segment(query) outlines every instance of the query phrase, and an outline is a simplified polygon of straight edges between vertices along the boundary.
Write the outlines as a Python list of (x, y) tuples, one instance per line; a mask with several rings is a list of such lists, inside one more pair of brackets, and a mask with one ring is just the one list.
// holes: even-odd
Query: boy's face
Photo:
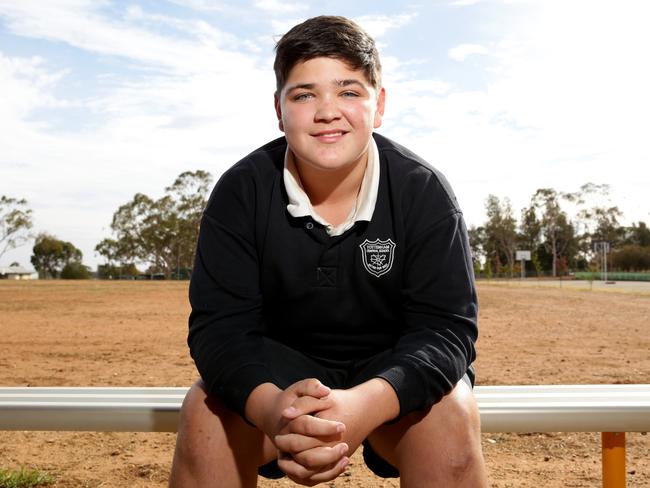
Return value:
[(298, 165), (308, 165), (315, 169), (326, 170), (335, 170), (366, 161), (368, 148), (373, 129), (380, 127), (384, 110), (385, 94), (383, 88), (378, 93), (368, 81), (363, 71), (351, 69), (344, 61), (326, 57), (319, 57), (294, 65), (282, 90), (274, 99), (280, 128), (284, 133)]

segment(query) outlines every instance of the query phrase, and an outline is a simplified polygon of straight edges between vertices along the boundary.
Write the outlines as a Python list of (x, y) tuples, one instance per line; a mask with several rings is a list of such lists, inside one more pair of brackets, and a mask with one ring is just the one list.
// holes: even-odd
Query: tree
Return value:
[(207, 199), (211, 186), (211, 175), (204, 171), (198, 170), (194, 172), (185, 172), (178, 176), (172, 185), (165, 190), (169, 194), (175, 197), (178, 229), (177, 240), (177, 256), (176, 271), (179, 272), (182, 263), (186, 269), (193, 266), (199, 228), (203, 210), (207, 203)]
[(624, 244), (640, 246), (641, 247), (650, 247), (650, 230), (647, 226), (645, 222), (641, 221), (637, 224), (633, 223), (631, 227), (625, 228)]
[(573, 201), (578, 205), (584, 207), (578, 213), (578, 218), (586, 230), (582, 236), (585, 241), (607, 241), (614, 247), (620, 244), (624, 237), (625, 229), (619, 225), (619, 221), (624, 215), (617, 206), (612, 205), (609, 195), (610, 190), (610, 186), (606, 184), (599, 184), (588, 183), (580, 187), (579, 191), (573, 194), (569, 194), (568, 198)]
[(468, 230), (468, 236), (472, 258), (474, 265), (481, 262), (481, 258), (485, 256), (484, 251), (484, 244), (485, 236), (484, 227), (477, 227), (472, 225)]
[(566, 194), (559, 193), (551, 188), (537, 189), (531, 200), (531, 207), (539, 214), (540, 228), (543, 244), (549, 255), (551, 262), (552, 276), (556, 278), (559, 259), (565, 257), (570, 265), (575, 259), (575, 255), (578, 251), (579, 247), (573, 226), (567, 215), (560, 206), (560, 198), (570, 199)]
[(27, 208), (27, 201), (24, 199), (18, 199), (12, 198), (2, 195), (0, 198), (0, 257), (6, 252), (22, 245), (30, 239), (30, 235), (26, 233), (32, 226), (31, 210)]
[(141, 273), (133, 263), (128, 263), (126, 264), (115, 265), (109, 264), (98, 265), (97, 270), (97, 276), (101, 279), (112, 279), (114, 278), (121, 279), (125, 278), (130, 279), (136, 279)]
[(82, 252), (69, 242), (62, 241), (53, 236), (43, 233), (37, 236), (36, 238), (31, 261), (41, 278), (54, 278), (58, 277), (65, 266), (71, 263), (81, 263), (82, 256)]
[(511, 277), (514, 275), (515, 255), (517, 244), (516, 220), (513, 215), (513, 210), (509, 198), (504, 198), (502, 202), (495, 195), (489, 195), (486, 201), (486, 211), (488, 219), (484, 228), (484, 249), (488, 259), (493, 259), (497, 272), (500, 271), (502, 261), (507, 263), (507, 268)]
[(625, 271), (645, 271), (650, 270), (650, 247), (644, 247), (632, 244), (633, 245), (625, 245), (613, 252), (611, 261), (612, 267)]
[(534, 206), (532, 204), (531, 206), (524, 208), (521, 213), (521, 219), (519, 235), (519, 244), (522, 250), (530, 250), (532, 255), (536, 255), (537, 250), (541, 243), (540, 239), (541, 233), (541, 223), (537, 217)]
[(522, 209), (518, 237), (518, 248), (521, 250), (529, 250), (531, 253), (531, 264), (535, 270), (536, 276), (540, 277), (543, 273), (543, 268), (540, 261), (540, 255), (544, 252), (539, 248), (542, 247), (541, 238), (541, 223), (537, 217), (534, 205), (531, 205)]
[(211, 181), (209, 173), (199, 170), (192, 172), (183, 172), (165, 191), (165, 195), (156, 200), (138, 192), (131, 201), (119, 207), (113, 216), (111, 227), (115, 235), (115, 239), (109, 238), (102, 240), (94, 249), (107, 259), (109, 265), (118, 262), (123, 264), (136, 262), (147, 263), (151, 272), (162, 272), (169, 278), (174, 271), (192, 267), (201, 216), (206, 203)]
[(95, 247), (95, 251), (106, 258), (107, 263), (97, 266), (97, 276), (101, 279), (109, 279), (126, 277), (131, 278), (136, 278), (140, 273), (134, 263), (120, 262), (120, 257), (126, 255), (125, 251), (121, 243), (113, 239), (106, 238)]
[(66, 264), (63, 268), (60, 275), (61, 279), (89, 279), (91, 275), (90, 271), (87, 266), (84, 265), (80, 262), (74, 262), (74, 261)]

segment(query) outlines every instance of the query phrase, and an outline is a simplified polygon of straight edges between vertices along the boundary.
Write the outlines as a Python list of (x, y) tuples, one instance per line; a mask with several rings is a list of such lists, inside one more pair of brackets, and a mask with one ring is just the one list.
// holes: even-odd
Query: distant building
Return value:
[(7, 267), (0, 267), (0, 279), (26, 280), (31, 279), (38, 279), (38, 274), (21, 266), (11, 266)]

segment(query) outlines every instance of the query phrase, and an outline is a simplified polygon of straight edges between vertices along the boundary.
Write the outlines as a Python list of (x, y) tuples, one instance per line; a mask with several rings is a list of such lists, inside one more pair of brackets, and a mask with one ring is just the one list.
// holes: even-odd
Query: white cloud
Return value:
[[(411, 81), (387, 73), (390, 85), (384, 131), (394, 136), (443, 170), (457, 190), (468, 221), (478, 224), (484, 221), (483, 204), (488, 193), (511, 197), (516, 210), (523, 207), (537, 188), (548, 186), (563, 191), (573, 191), (586, 182), (611, 183), (614, 200), (625, 213), (626, 221), (648, 220), (650, 208), (645, 195), (650, 184), (650, 142), (647, 136), (647, 115), (650, 111), (650, 64), (641, 61), (647, 57), (646, 46), (650, 45), (650, 34), (642, 22), (650, 7), (640, 4), (551, 3), (529, 15), (527, 24), (505, 28), (502, 41), (492, 43), (484, 90), (466, 91), (452, 85), (447, 91), (428, 94), (410, 88)], [(477, 49), (454, 52), (460, 60)]]
[[(50, 105), (53, 99), (48, 85), (40, 86), (29, 79), (11, 78), (10, 84), (16, 87), (11, 93), (29, 101), (29, 105), (9, 113), (1, 111), (0, 127), (4, 136), (0, 145), (0, 181), (11, 182), (11, 193), (28, 199), (34, 211), (36, 231), (46, 230), (64, 239), (73, 241), (83, 252), (87, 263), (95, 264), (94, 247), (101, 238), (110, 235), (108, 227), (113, 212), (138, 191), (155, 197), (184, 170), (205, 169), (217, 177), (228, 167), (254, 148), (279, 135), (272, 106), (273, 78), (270, 72), (248, 72), (227, 75), (213, 74), (197, 75), (190, 78), (152, 78), (141, 84), (129, 84), (87, 102), (86, 110), (102, 113), (102, 125), (89, 130), (51, 134), (49, 128), (29, 122), (31, 112)], [(10, 83), (0, 83), (1, 91)], [(266, 84), (268, 90), (259, 89)]]
[(211, 12), (213, 11), (220, 12), (230, 9), (222, 1), (216, 0), (168, 0), (175, 4), (194, 9), (200, 11)]
[[(80, 49), (100, 54), (123, 57), (160, 69), (174, 70), (184, 74), (209, 70), (220, 71), (249, 68), (251, 60), (239, 53), (225, 48), (221, 45), (232, 39), (225, 35), (220, 35), (216, 29), (203, 22), (176, 21), (176, 27), (186, 27), (185, 38), (174, 38), (151, 32), (128, 22), (130, 14), (132, 20), (145, 17), (144, 13), (131, 9), (127, 11), (126, 21), (109, 20), (98, 13), (98, 7), (102, 4), (77, 1), (43, 3), (26, 0), (19, 3), (0, 1), (0, 13), (5, 15), (9, 29), (16, 34), (23, 36), (63, 42)], [(164, 20), (162, 16), (149, 16), (150, 20)]]
[[(380, 38), (390, 31), (401, 28), (409, 24), (417, 15), (416, 13), (402, 14), (393, 16), (383, 15), (366, 15), (352, 19), (360, 26), (372, 37), (376, 40), (378, 45), (381, 45)], [(279, 19), (277, 18), (271, 19), (272, 29), (276, 36), (281, 36), (294, 26), (307, 19), (303, 18), (297, 17)]]
[(402, 14), (393, 16), (381, 15), (367, 15), (356, 18), (355, 20), (361, 27), (367, 31), (369, 35), (376, 39), (381, 37), (386, 34), (389, 30), (398, 29), (410, 23), (418, 14), (412, 13), (410, 14)]
[(453, 85), (447, 82), (439, 80), (423, 80), (406, 80), (399, 82), (398, 91), (405, 92), (411, 94), (418, 94), (428, 96), (432, 95), (437, 96), (443, 95), (447, 93), (452, 89)]
[(254, 7), (260, 9), (273, 15), (280, 15), (293, 14), (307, 10), (308, 6), (303, 3), (281, 1), (279, 0), (256, 0), (254, 3)]
[[(62, 101), (54, 95), (74, 70), (73, 60), (68, 68), (55, 68), (45, 56), (28, 58), (0, 56), (0, 132), (0, 182), (10, 182), (11, 194), (28, 199), (35, 215), (35, 231), (47, 231), (72, 242), (84, 252), (84, 262), (95, 265), (94, 246), (103, 237), (108, 236), (112, 213), (138, 191), (156, 197), (181, 171), (202, 168), (217, 176), (248, 152), (279, 134), (272, 105), (274, 82), (270, 63), (260, 69), (258, 56), (221, 48), (219, 44), (242, 45), (237, 39), (224, 38), (208, 24), (181, 20), (172, 27), (181, 31), (193, 27), (194, 35), (180, 40), (147, 31), (151, 24), (173, 23), (173, 19), (131, 8), (124, 21), (107, 20), (81, 2), (72, 5), (65, 19), (55, 19), (42, 31), (51, 12), (27, 2), (15, 7), (0, 0), (0, 15), (4, 14), (7, 26), (21, 35), (62, 41), (88, 52), (115, 55), (126, 58), (142, 70), (136, 81), (118, 72), (84, 80), (102, 88), (83, 98)], [(74, 109), (82, 122), (72, 131), (43, 114), (43, 110), (59, 110), (61, 120), (67, 120), (67, 109)], [(14, 254), (2, 257), (27, 264), (29, 249), (23, 248)], [(91, 128), (85, 124), (90, 118), (95, 122)]]
[(488, 54), (488, 49), (483, 46), (478, 44), (464, 43), (449, 49), (448, 54), (449, 58), (461, 62), (465, 61), (470, 55), (484, 54)]
[(274, 38), (274, 41), (276, 41), (287, 32), (294, 26), (306, 20), (305, 18), (301, 18), (295, 17), (296, 18), (291, 18), (271, 19), (270, 23)]
[(449, 4), (452, 6), (470, 6), (475, 5), (481, 2), (483, 0), (455, 0), (457, 1), (453, 1)]
[(3, 95), (0, 99), (0, 124), (7, 126), (6, 122), (2, 123), (8, 118), (25, 117), (37, 108), (54, 108), (68, 106), (69, 102), (55, 98), (51, 90), (66, 74), (65, 70), (50, 72), (43, 68), (43, 59), (39, 57), (26, 58), (6, 57), (0, 50), (0, 91)]

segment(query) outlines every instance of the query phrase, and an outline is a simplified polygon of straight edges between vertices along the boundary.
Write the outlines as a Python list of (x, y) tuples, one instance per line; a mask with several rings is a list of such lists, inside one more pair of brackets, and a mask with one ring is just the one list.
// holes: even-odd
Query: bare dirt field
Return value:
[[(0, 386), (188, 386), (198, 377), (186, 348), (187, 282), (68, 282), (52, 281), (22, 282), (0, 281)], [(481, 306), (478, 370), (478, 384), (650, 383), (650, 293), (641, 291), (589, 290), (482, 283), (478, 286)], [(175, 440), (174, 434), (114, 433), (0, 432), (0, 468), (34, 467), (55, 475), (55, 487), (165, 487)], [(492, 487), (595, 487), (601, 485), (599, 434), (570, 433), (486, 434), (482, 439)], [(650, 487), (650, 436), (639, 433), (628, 434), (628, 485), (636, 487)], [(398, 487), (398, 481), (378, 479), (367, 470), (357, 452), (346, 475), (324, 486), (338, 487)], [(259, 480), (259, 487), (267, 488), (294, 486), (288, 481)]]

